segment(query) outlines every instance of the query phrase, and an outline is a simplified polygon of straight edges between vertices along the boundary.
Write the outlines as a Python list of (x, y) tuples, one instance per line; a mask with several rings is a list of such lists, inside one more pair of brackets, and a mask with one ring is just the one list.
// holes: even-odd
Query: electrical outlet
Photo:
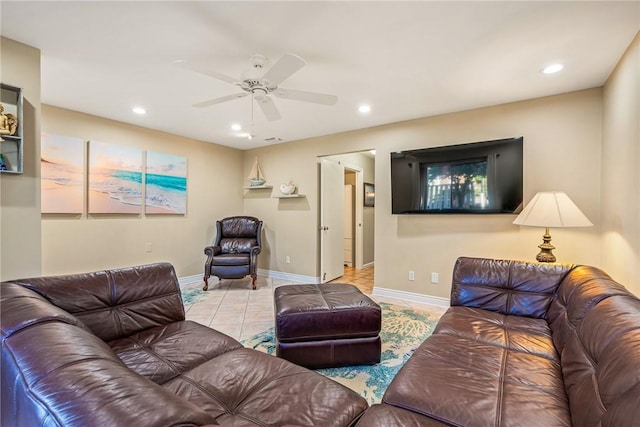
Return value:
[(286, 264), (290, 264), (291, 262), (290, 256), (285, 256), (285, 262)]
[(150, 253), (148, 252), (152, 252), (152, 243), (146, 243), (145, 248), (145, 252)]
[(409, 271), (408, 273), (408, 277), (410, 281), (414, 281), (415, 279), (415, 272), (413, 271)]
[(439, 274), (435, 272), (432, 272), (431, 275), (431, 283), (433, 284), (437, 284), (439, 281)]

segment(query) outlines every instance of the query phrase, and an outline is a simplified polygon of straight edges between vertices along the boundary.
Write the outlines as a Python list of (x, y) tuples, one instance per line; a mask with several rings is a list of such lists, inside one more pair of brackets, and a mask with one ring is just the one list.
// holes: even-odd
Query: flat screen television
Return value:
[(519, 213), (523, 199), (523, 137), (512, 138), (396, 152), (391, 153), (391, 182), (392, 214), (478, 214)]

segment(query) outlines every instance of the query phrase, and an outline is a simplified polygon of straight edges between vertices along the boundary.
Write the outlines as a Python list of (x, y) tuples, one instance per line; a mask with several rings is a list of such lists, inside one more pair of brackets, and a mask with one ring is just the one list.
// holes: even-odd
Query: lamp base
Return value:
[(536, 257), (536, 260), (540, 262), (556, 262), (556, 258), (552, 251), (555, 247), (550, 244), (551, 238), (548, 227), (547, 227), (543, 236), (543, 244), (539, 245), (540, 251)]

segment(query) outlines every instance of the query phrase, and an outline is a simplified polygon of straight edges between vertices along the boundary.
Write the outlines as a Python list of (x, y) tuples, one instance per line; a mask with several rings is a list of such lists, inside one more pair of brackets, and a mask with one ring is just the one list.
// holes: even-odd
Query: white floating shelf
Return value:
[(283, 199), (292, 198), (305, 198), (306, 196), (301, 194), (297, 194), (285, 195), (281, 194), (279, 195), (275, 195), (271, 197), (276, 198)]
[(262, 185), (258, 186), (247, 186), (242, 188), (249, 190), (264, 189), (271, 189), (274, 187), (270, 185)]

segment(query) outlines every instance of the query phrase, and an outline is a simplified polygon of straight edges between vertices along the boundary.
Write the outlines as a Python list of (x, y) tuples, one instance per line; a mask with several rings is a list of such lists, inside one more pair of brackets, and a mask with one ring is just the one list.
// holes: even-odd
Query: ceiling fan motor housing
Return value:
[(263, 87), (259, 86), (261, 87), (256, 87), (252, 88), (251, 92), (253, 93), (255, 99), (258, 100), (265, 99), (266, 95), (271, 91), (269, 91)]

